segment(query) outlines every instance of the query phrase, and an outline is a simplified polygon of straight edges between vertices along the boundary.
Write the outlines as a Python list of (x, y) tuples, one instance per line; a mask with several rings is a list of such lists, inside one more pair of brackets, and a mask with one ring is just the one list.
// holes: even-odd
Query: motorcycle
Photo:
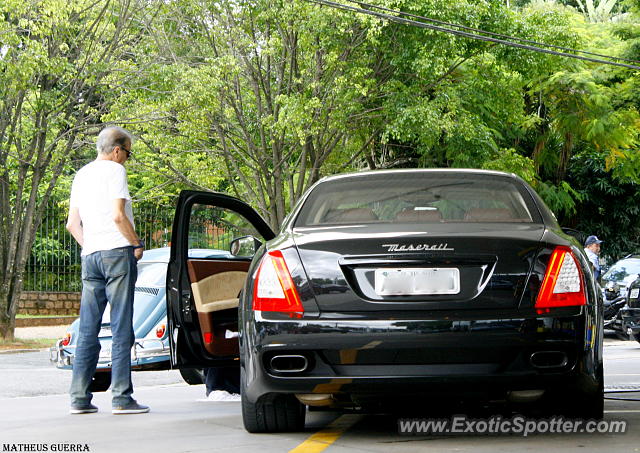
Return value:
[(616, 327), (620, 320), (619, 317), (620, 311), (626, 306), (627, 302), (626, 296), (622, 295), (618, 284), (613, 281), (608, 282), (603, 290), (604, 296), (603, 300), (604, 304), (603, 316), (605, 329), (612, 329), (618, 331)]
[(630, 284), (628, 288), (627, 293), (624, 299), (625, 303), (616, 316), (613, 328), (619, 335), (623, 335), (632, 340), (640, 341), (640, 274), (637, 279)]

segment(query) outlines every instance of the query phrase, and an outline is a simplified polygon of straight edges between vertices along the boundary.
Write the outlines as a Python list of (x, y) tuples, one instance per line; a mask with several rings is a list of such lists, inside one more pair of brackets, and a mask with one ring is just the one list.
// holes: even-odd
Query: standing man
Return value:
[(594, 273), (595, 279), (599, 282), (601, 271), (599, 260), (599, 256), (601, 251), (601, 244), (603, 241), (598, 239), (598, 237), (594, 235), (587, 237), (584, 250), (589, 260), (592, 264), (594, 268)]
[(96, 413), (98, 408), (91, 404), (92, 396), (90, 385), (96, 369), (100, 348), (98, 338), (103, 314), (108, 301), (111, 307), (112, 357), (112, 414), (132, 414), (149, 412), (149, 407), (138, 404), (132, 397), (133, 390), (130, 365), (132, 347), (135, 341), (132, 325), (134, 287), (137, 277), (137, 261), (142, 257), (144, 245), (135, 232), (126, 171), (123, 165), (131, 155), (132, 137), (127, 131), (119, 127), (107, 127), (100, 132), (97, 141), (97, 159), (79, 170), (74, 179), (71, 192), (70, 207), (67, 228), (82, 248), (82, 275), (83, 287), (81, 301), (79, 335), (75, 354), (70, 392), (71, 400), (70, 414)]

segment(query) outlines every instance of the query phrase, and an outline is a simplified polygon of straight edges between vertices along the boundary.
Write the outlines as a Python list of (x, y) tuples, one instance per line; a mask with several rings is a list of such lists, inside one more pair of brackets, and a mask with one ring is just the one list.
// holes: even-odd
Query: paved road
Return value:
[[(151, 414), (124, 416), (111, 416), (109, 394), (97, 394), (94, 400), (101, 409), (100, 413), (80, 416), (67, 416), (68, 400), (66, 393), (69, 373), (51, 368), (40, 361), (44, 354), (40, 353), (0, 354), (0, 448), (23, 443), (46, 445), (51, 452), (60, 442), (69, 451), (71, 443), (85, 445), (93, 452), (203, 452), (207, 451), (240, 452), (258, 450), (262, 453), (289, 451), (301, 446), (297, 451), (326, 451), (331, 453), (443, 451), (504, 452), (518, 450), (541, 451), (637, 451), (640, 445), (640, 402), (606, 400), (606, 420), (625, 419), (629, 425), (628, 434), (541, 434), (528, 437), (525, 441), (520, 436), (400, 436), (397, 432), (397, 421), (394, 417), (313, 412), (309, 413), (305, 433), (252, 435), (242, 429), (240, 406), (237, 402), (213, 402), (205, 400), (203, 386), (188, 386), (182, 383), (176, 372), (156, 372), (134, 373), (137, 399), (152, 406)], [(605, 383), (608, 388), (640, 388), (640, 344), (608, 338), (605, 343)], [(640, 399), (640, 393), (620, 395)]]
[[(0, 353), (0, 398), (27, 397), (66, 394), (69, 388), (71, 380), (71, 372), (67, 370), (60, 370), (50, 365), (48, 349), (34, 352), (14, 353), (8, 352)], [(171, 371), (133, 372), (132, 377), (135, 388), (142, 386), (164, 385), (180, 383), (184, 382), (177, 370)]]

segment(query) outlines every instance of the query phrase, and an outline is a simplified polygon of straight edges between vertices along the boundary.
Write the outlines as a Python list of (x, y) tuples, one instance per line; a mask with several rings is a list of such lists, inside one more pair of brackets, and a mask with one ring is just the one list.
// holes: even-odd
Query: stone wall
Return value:
[(59, 316), (78, 315), (80, 308), (80, 292), (23, 292), (20, 298), (18, 308), (18, 314), (29, 315), (38, 315)]

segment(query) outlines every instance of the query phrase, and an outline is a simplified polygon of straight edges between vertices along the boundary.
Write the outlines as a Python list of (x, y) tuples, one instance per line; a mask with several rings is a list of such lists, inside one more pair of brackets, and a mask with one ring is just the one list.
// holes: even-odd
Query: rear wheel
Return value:
[(306, 410), (306, 406), (300, 403), (294, 395), (273, 393), (262, 396), (258, 401), (254, 403), (250, 402), (246, 396), (244, 371), (241, 367), (241, 392), (242, 412), (244, 427), (249, 433), (291, 432), (303, 430)]
[(92, 379), (90, 386), (90, 390), (93, 394), (93, 392), (103, 392), (107, 391), (110, 386), (111, 382), (111, 371), (107, 372), (99, 372), (95, 373)]
[(200, 369), (185, 368), (179, 370), (182, 377), (187, 384), (192, 385), (198, 385), (204, 383), (204, 375), (202, 370)]
[(550, 392), (550, 395), (545, 394), (544, 412), (548, 415), (563, 415), (570, 418), (591, 419), (601, 420), (604, 415), (604, 398), (603, 371), (601, 365), (597, 373), (598, 384), (596, 389), (582, 389), (578, 388), (563, 392)]
[(604, 416), (604, 386), (603, 365), (600, 365), (597, 371), (598, 386), (596, 392), (582, 392), (577, 395), (576, 401), (576, 405), (581, 417), (589, 419), (594, 419), (601, 420)]
[(601, 420), (604, 415), (604, 395), (602, 391), (590, 394), (581, 394), (574, 400), (575, 408), (574, 414), (578, 417), (586, 419), (592, 419)]

